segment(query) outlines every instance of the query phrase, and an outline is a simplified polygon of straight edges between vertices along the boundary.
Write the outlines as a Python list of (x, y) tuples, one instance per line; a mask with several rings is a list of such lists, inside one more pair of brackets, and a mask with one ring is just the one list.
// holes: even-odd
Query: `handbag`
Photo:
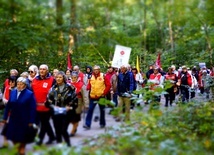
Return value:
[(3, 110), (5, 108), (5, 104), (4, 104), (2, 99), (0, 99), (0, 110)]
[(8, 127), (8, 123), (5, 123), (2, 130), (1, 135), (6, 136), (6, 134)]
[(56, 107), (56, 105), (53, 109), (53, 114), (56, 115), (62, 114), (66, 115), (67, 113), (67, 109), (64, 107)]
[(30, 143), (34, 142), (36, 136), (38, 131), (38, 127), (34, 125), (33, 126), (29, 126), (26, 133), (25, 137), (25, 141), (26, 143)]

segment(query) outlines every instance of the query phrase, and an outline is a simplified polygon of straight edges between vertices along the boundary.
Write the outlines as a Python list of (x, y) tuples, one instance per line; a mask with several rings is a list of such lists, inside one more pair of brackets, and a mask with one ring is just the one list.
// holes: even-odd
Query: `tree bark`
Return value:
[(191, 11), (198, 19), (201, 24), (201, 25), (204, 29), (205, 36), (207, 44), (207, 48), (206, 51), (208, 51), (210, 59), (210, 64), (213, 65), (213, 59), (212, 55), (213, 53), (213, 49), (211, 43), (209, 32), (209, 30), (208, 30), (206, 22), (201, 19), (197, 13), (195, 13), (192, 9)]
[(17, 21), (15, 10), (16, 10), (16, 5), (17, 5), (15, 1), (14, 0), (10, 0), (10, 12), (12, 20), (14, 23)]
[(146, 0), (144, 0), (144, 20), (143, 27), (143, 31), (144, 45), (144, 51), (148, 50), (147, 49), (146, 44), (147, 46), (147, 30), (146, 32), (147, 24), (147, 20), (146, 16), (147, 18), (147, 13)]
[(59, 27), (60, 26), (63, 24), (63, 17), (62, 19), (63, 11), (63, 0), (56, 0), (56, 23)]
[(173, 53), (175, 52), (174, 47), (174, 41), (173, 34), (172, 25), (172, 21), (169, 21), (168, 25), (169, 23), (169, 34), (170, 38), (171, 50)]
[[(56, 0), (56, 23), (58, 27), (61, 27), (63, 23), (63, 16), (62, 18), (63, 12), (63, 0)], [(63, 51), (63, 42), (64, 42), (63, 40), (64, 36), (63, 38), (63, 33), (60, 29), (59, 31), (58, 36), (58, 55), (62, 55)]]
[(78, 40), (77, 36), (78, 32), (78, 29), (76, 21), (76, 0), (70, 0), (71, 7), (70, 8), (70, 26), (71, 24), (70, 28), (70, 32), (69, 37), (70, 38), (69, 45), (69, 51), (73, 51), (71, 49), (74, 45), (75, 42), (75, 49), (77, 49), (78, 41), (76, 40)]

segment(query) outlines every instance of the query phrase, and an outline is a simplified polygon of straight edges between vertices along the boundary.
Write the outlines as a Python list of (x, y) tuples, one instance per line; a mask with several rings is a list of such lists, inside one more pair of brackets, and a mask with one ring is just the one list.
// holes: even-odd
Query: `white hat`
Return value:
[(100, 66), (96, 65), (92, 68), (95, 69), (93, 70), (100, 69)]
[(182, 65), (182, 69), (186, 69), (188, 68), (184, 65), (183, 67)]
[(202, 73), (207, 73), (207, 71), (205, 70), (203, 70)]
[(38, 73), (38, 67), (36, 65), (32, 65), (27, 69), (30, 71), (32, 71)]

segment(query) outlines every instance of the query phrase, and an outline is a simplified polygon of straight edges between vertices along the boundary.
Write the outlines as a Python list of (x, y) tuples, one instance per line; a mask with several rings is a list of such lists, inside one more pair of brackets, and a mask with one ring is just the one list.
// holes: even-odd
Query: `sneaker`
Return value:
[(8, 145), (2, 145), (0, 148), (1, 149), (7, 149), (8, 147)]
[(44, 144), (48, 145), (53, 144), (53, 143), (55, 140), (55, 138), (51, 139), (50, 139)]
[(82, 127), (89, 130), (91, 128), (89, 126), (85, 125)]
[(100, 128), (105, 128), (105, 125), (100, 125)]
[(72, 133), (68, 136), (73, 137), (76, 135), (73, 133)]
[(69, 136), (72, 137), (74, 137), (77, 131), (77, 129), (76, 129), (73, 134), (72, 131)]
[(116, 122), (120, 122), (122, 120), (120, 118), (116, 118), (115, 120)]
[(41, 146), (43, 144), (41, 143), (43, 142), (39, 141), (35, 143), (37, 144), (35, 145)]
[(99, 121), (99, 117), (97, 116), (94, 117), (94, 122), (98, 122)]

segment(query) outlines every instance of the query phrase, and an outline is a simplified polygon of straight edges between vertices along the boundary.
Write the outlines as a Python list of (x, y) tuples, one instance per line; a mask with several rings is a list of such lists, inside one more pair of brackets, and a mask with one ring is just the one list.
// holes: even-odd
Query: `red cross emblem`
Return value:
[(126, 53), (123, 51), (121, 51), (120, 54), (123, 55)]

